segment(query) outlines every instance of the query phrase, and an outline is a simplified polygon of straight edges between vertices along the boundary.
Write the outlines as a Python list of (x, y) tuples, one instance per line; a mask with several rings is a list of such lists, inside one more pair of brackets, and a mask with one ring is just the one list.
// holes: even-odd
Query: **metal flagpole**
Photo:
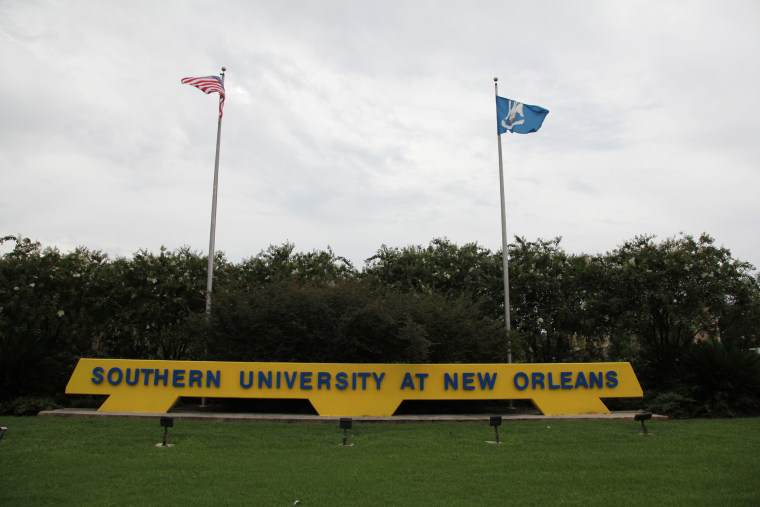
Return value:
[[(220, 139), (222, 120), (221, 113), (218, 120), (218, 127), (216, 143), (216, 148), (214, 172), (210, 234), (207, 276), (206, 301), (205, 309), (207, 318), (210, 318), (212, 289), (213, 281), (213, 273), (215, 249), (215, 234), (216, 222), (217, 200), (219, 161), (220, 145)], [(221, 78), (223, 87), (224, 85), (226, 67), (222, 67)], [(220, 96), (220, 102), (223, 97)]]
[(505, 317), (508, 352), (507, 361), (512, 364), (512, 345), (510, 336), (511, 326), (510, 309), (509, 286), (508, 263), (508, 248), (506, 222), (506, 210), (504, 184), (501, 137), (498, 131), (498, 124), (499, 120), (498, 109), (498, 78), (494, 77), (495, 89), (495, 95), (497, 98), (497, 107), (496, 111), (497, 121), (498, 159), (499, 167), (501, 210), (503, 265)]
[[(217, 209), (218, 178), (219, 166), (220, 142), (222, 119), (222, 115), (220, 110), (217, 134), (213, 185), (211, 218), (209, 248), (207, 274), (205, 313), (207, 321), (210, 321), (211, 311), (214, 261), (215, 247), (216, 213)], [(221, 71), (222, 88), (224, 85), (226, 67), (222, 67)], [(201, 407), (206, 407), (206, 397), (201, 397)], [(220, 94), (219, 101), (223, 100)]]

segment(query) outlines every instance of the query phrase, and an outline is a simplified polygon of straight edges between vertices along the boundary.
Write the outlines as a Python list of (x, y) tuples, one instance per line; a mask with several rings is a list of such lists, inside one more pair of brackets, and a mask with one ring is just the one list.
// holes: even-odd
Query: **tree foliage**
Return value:
[(587, 319), (588, 269), (588, 259), (584, 256), (572, 256), (564, 252), (560, 246), (560, 238), (531, 242), (518, 236), (510, 251), (510, 303), (514, 328), (520, 330), (522, 337), (522, 358), (530, 362), (576, 361), (598, 359), (597, 349), (592, 344), (595, 328)]
[[(65, 254), (20, 236), (5, 236), (0, 242), (14, 247), (0, 257), (0, 399), (61, 393), (76, 360), (83, 356), (170, 359), (336, 362), (500, 362), (506, 360), (502, 255), (472, 243), (459, 246), (442, 237), (425, 246), (381, 247), (360, 270), (330, 249), (296, 253), (294, 244), (275, 245), (237, 264), (229, 263), (220, 252), (215, 260), (213, 305), (210, 317), (204, 312), (207, 258), (186, 248), (155, 254), (142, 250), (127, 258), (109, 259), (106, 254), (81, 247)], [(639, 236), (602, 255), (567, 254), (558, 239), (530, 241), (520, 236), (509, 247), (510, 298), (512, 351), (516, 361), (551, 362), (610, 360), (631, 361), (645, 388), (665, 406), (683, 405), (683, 413), (734, 414), (759, 410), (758, 361), (746, 351), (760, 344), (760, 286), (751, 265), (733, 258), (728, 248), (716, 246), (712, 237), (682, 235), (657, 242), (653, 236)]]
[(40, 244), (25, 238), (6, 236), (0, 242), (16, 241), (13, 250), (3, 256), (0, 266), (0, 392), (2, 397), (18, 394), (48, 393), (60, 388), (77, 359), (88, 351), (91, 337), (99, 333), (97, 321), (102, 317), (103, 303), (97, 295), (97, 288), (100, 282), (99, 268), (106, 258), (104, 254), (80, 248), (66, 255), (50, 248), (42, 250)]
[[(609, 316), (612, 323), (611, 330), (616, 339), (630, 340), (633, 335), (638, 352), (640, 375), (656, 383), (669, 382), (677, 372), (677, 363), (686, 351), (695, 343), (695, 339), (722, 338), (721, 322), (726, 325), (726, 339), (748, 345), (757, 342), (757, 333), (736, 321), (737, 315), (743, 315), (750, 320), (758, 302), (758, 283), (749, 273), (753, 266), (732, 258), (729, 249), (715, 246), (712, 238), (704, 234), (697, 239), (686, 235), (655, 243), (651, 236), (642, 236), (626, 243), (602, 259), (609, 288), (597, 296), (596, 303), (601, 312)], [(743, 329), (748, 334), (739, 334)]]
[(210, 357), (220, 360), (318, 362), (437, 362), (468, 361), (491, 362), (503, 359), (500, 327), (497, 322), (480, 317), (470, 301), (463, 298), (450, 298), (437, 294), (421, 294), (374, 287), (360, 279), (351, 279), (327, 286), (314, 286), (291, 280), (270, 284), (255, 290), (222, 293), (217, 299), (208, 330), (208, 342)]

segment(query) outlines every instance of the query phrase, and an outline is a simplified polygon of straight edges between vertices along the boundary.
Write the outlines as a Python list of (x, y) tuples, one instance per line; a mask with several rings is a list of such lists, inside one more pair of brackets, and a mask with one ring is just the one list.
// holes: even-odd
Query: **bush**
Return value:
[(29, 396), (16, 398), (4, 404), (0, 405), (0, 412), (4, 415), (26, 416), (33, 415), (37, 415), (40, 411), (57, 409), (61, 406), (51, 398), (37, 397), (33, 397)]
[(727, 416), (754, 415), (760, 413), (760, 356), (754, 352), (726, 346), (717, 340), (707, 340), (693, 345), (685, 353), (680, 362), (679, 373), (680, 378), (677, 384), (678, 392), (696, 401), (698, 415), (717, 416)]
[[(281, 280), (259, 288), (227, 291), (216, 294), (207, 340), (209, 359), (242, 361), (384, 363), (461, 362), (497, 362), (504, 359), (503, 331), (498, 321), (482, 316), (477, 305), (466, 298), (448, 298), (439, 294), (418, 294), (383, 288), (374, 288), (360, 280), (346, 280), (331, 286), (309, 286), (290, 280)], [(196, 334), (202, 325), (197, 321)]]
[(676, 392), (666, 392), (655, 395), (650, 401), (646, 402), (647, 409), (652, 412), (657, 414), (666, 415), (672, 418), (685, 418), (689, 417), (695, 413), (697, 409), (697, 402), (693, 399), (682, 395)]

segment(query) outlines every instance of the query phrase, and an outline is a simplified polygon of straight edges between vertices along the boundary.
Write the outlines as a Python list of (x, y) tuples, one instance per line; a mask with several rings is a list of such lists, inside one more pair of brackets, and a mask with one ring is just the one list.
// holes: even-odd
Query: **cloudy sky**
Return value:
[(116, 256), (186, 246), (206, 254), (208, 247), (218, 100), (180, 82), (181, 77), (217, 74), (225, 65), (227, 97), (222, 127), (216, 246), (234, 263), (289, 240), (299, 252), (330, 247), (359, 267), (382, 246), (427, 245), (432, 238), (445, 237), (459, 244), (474, 242), (495, 251), (501, 246), (498, 162), (493, 77), (499, 76), (499, 95), (550, 109), (541, 131), (530, 135), (503, 135), (508, 235), (531, 239), (561, 237), (566, 252), (603, 253), (642, 233), (660, 237), (707, 232), (739, 258), (760, 266), (760, 99), (760, 2), (754, 1), (399, 1), (367, 2), (356, 0), (208, 1), (0, 0), (0, 59), (5, 77), (0, 82), (0, 235), (20, 234), (66, 251), (80, 245)]

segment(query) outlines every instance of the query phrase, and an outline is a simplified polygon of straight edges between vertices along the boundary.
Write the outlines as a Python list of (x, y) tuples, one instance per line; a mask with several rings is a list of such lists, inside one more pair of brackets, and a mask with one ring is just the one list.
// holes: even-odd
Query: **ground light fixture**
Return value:
[(495, 441), (487, 441), (487, 443), (493, 443), (498, 444), (500, 443), (499, 436), (498, 428), (502, 423), (502, 416), (498, 415), (494, 416), (490, 416), (489, 421), (489, 425), (493, 427), (495, 432)]
[(645, 424), (645, 421), (653, 419), (652, 418), (653, 413), (649, 412), (642, 412), (634, 414), (634, 421), (641, 421), (641, 425), (643, 430), (643, 435), (649, 436), (648, 430)]
[(170, 447), (174, 444), (167, 444), (168, 436), (168, 428), (173, 426), (174, 422), (173, 417), (163, 416), (160, 419), (160, 425), (164, 428), (163, 441), (162, 443), (156, 444), (156, 447)]
[(7, 431), (7, 427), (0, 427), (0, 440), (2, 440), (3, 434)]
[(352, 418), (341, 417), (339, 421), (340, 427), (344, 431), (343, 436), (342, 446), (353, 446), (353, 443), (348, 445), (347, 440), (347, 431), (352, 428)]

